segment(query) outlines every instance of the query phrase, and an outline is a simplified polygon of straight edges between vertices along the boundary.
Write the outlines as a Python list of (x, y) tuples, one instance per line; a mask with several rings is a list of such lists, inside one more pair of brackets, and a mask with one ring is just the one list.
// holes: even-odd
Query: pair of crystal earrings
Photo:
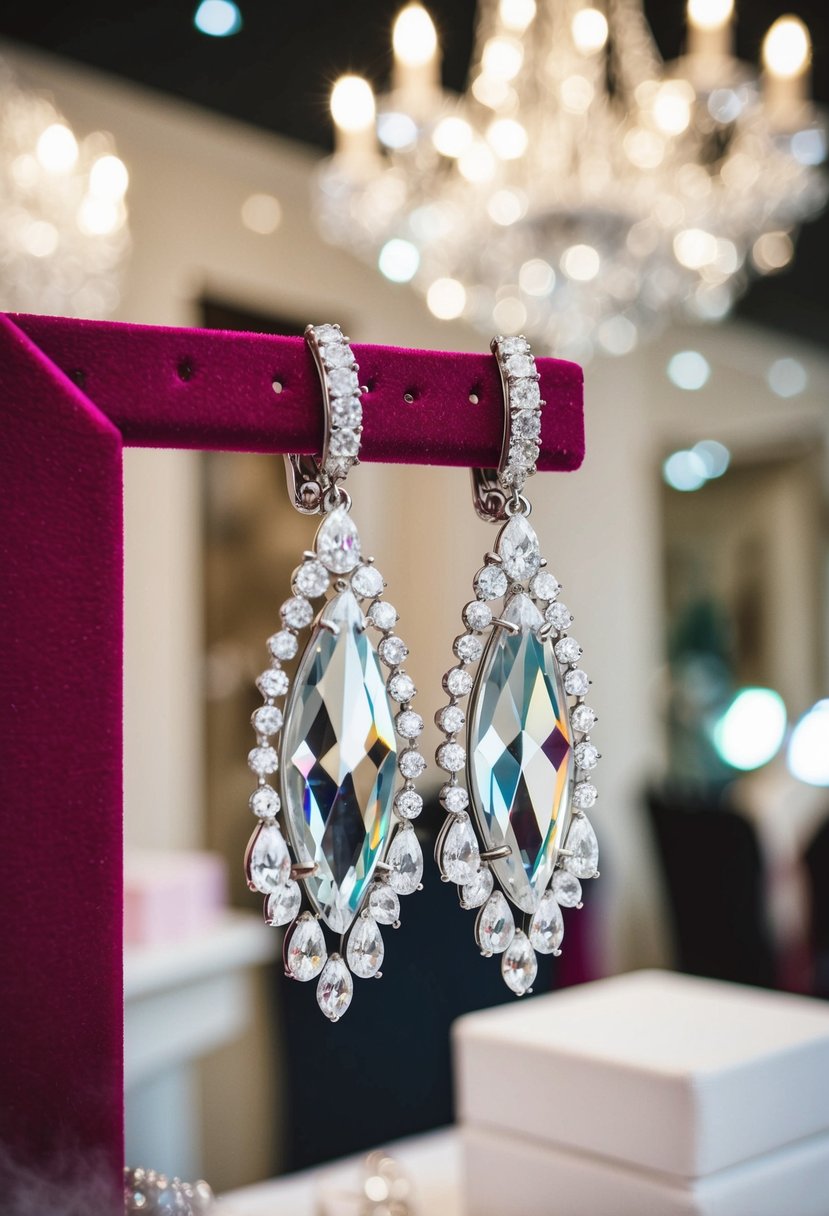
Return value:
[[(343, 481), (358, 458), (362, 417), (358, 367), (339, 325), (308, 326), (305, 336), (321, 378), (325, 416), (322, 457), (286, 457), (295, 508), (324, 516), (313, 545), (292, 575), (292, 594), (281, 606), (282, 628), (267, 640), (272, 664), (256, 680), (264, 701), (251, 718), (258, 739), (247, 760), (260, 782), (249, 803), (259, 820), (244, 858), (249, 887), (264, 894), (266, 923), (287, 928), (284, 940), (285, 973), (300, 981), (317, 980), (318, 1005), (330, 1020), (337, 1021), (352, 1003), (353, 978), (379, 977), (385, 949), (380, 926), (399, 925), (400, 899), (422, 888), (423, 855), (412, 823), (424, 806), (414, 784), (427, 767), (417, 743), (424, 721), (411, 705), (417, 689), (403, 667), (409, 649), (395, 631), (398, 612), (383, 596), (386, 583), (370, 557), (365, 559)], [(442, 879), (458, 884), (461, 907), (478, 910), (475, 938), (484, 956), (500, 955), (504, 982), (519, 996), (531, 990), (539, 954), (559, 954), (564, 931), (561, 907), (581, 907), (581, 879), (597, 876), (598, 845), (585, 813), (597, 799), (591, 775), (600, 757), (589, 736), (597, 716), (584, 700), (591, 683), (579, 665), (582, 649), (568, 631), (573, 618), (559, 598), (560, 587), (540, 554), (538, 538), (529, 523), (530, 504), (522, 491), (538, 455), (542, 402), (534, 359), (523, 336), (492, 341), (505, 395), (504, 441), (498, 470), (473, 470), (474, 503), (480, 517), (503, 525), (474, 580), (475, 597), (462, 609), (465, 631), (453, 640), (455, 662), (442, 681), (447, 699), (435, 719), (446, 738), (435, 757), (445, 776), (439, 799), (447, 815), (435, 848)], [(283, 665), (299, 653), (298, 632), (312, 625), (291, 686)], [(322, 924), (339, 940), (329, 952)], [(294, 857), (277, 822), (280, 814)], [(319, 612), (311, 603), (326, 596)]]

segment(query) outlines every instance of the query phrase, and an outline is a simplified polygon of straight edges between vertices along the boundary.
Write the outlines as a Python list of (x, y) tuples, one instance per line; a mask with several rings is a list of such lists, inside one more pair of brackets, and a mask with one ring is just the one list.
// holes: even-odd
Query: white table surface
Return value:
[[(336, 1162), (229, 1193), (220, 1198), (216, 1216), (321, 1216), (321, 1199), (329, 1195), (333, 1200), (339, 1192), (342, 1197), (338, 1207), (331, 1203), (330, 1211), (356, 1216), (360, 1207), (355, 1199), (349, 1201), (346, 1193), (359, 1191), (366, 1154), (360, 1154)], [(456, 1130), (449, 1128), (393, 1142), (381, 1147), (399, 1162), (413, 1184), (411, 1207), (413, 1216), (462, 1216), (460, 1176), (460, 1148)]]

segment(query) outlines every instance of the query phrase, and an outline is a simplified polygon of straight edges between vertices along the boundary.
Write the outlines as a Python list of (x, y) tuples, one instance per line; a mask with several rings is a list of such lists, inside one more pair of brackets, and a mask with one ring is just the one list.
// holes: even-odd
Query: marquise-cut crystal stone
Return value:
[(502, 568), (508, 578), (523, 582), (531, 578), (540, 568), (540, 555), (538, 538), (534, 530), (524, 515), (515, 515), (506, 524), (497, 538), (495, 550), (502, 559)]
[(332, 1022), (336, 1022), (349, 1008), (353, 995), (353, 981), (348, 969), (339, 955), (332, 955), (324, 967), (317, 985), (317, 999), (320, 1009)]
[(302, 982), (310, 981), (320, 974), (326, 962), (327, 954), (323, 933), (317, 920), (306, 913), (296, 924), (285, 944), (285, 958), (286, 968), (292, 977)]
[(516, 593), (507, 602), (502, 617), (519, 627), (516, 633), (498, 629), (488, 644), (470, 711), (469, 758), (470, 794), (485, 849), (509, 847), (511, 856), (494, 861), (496, 873), (509, 897), (522, 911), (533, 912), (550, 879), (569, 820), (572, 767), (572, 737), (562, 680), (549, 643), (542, 642), (536, 632), (542, 624), (541, 614), (526, 594)]
[(508, 948), (503, 954), (501, 968), (504, 981), (511, 990), (518, 995), (523, 995), (530, 991), (537, 974), (537, 958), (533, 948), (525, 934), (519, 930)]
[(569, 854), (564, 861), (565, 868), (579, 879), (586, 879), (594, 877), (597, 871), (599, 850), (595, 830), (584, 815), (574, 818), (567, 837), (566, 846)]
[(489, 898), (493, 891), (494, 883), (492, 872), (488, 866), (482, 866), (472, 881), (462, 886), (460, 890), (460, 903), (466, 910), (482, 906)]
[(285, 841), (278, 827), (274, 824), (263, 823), (255, 832), (250, 842), (247, 863), (247, 871), (251, 882), (260, 893), (268, 895), (278, 890), (290, 877), (290, 858)]
[(291, 879), (267, 898), (265, 909), (265, 919), (267, 924), (271, 926), (281, 926), (287, 924), (297, 916), (301, 903), (301, 892), (297, 883)]
[(515, 934), (514, 918), (508, 902), (501, 891), (494, 891), (479, 914), (476, 926), (476, 936), (480, 949), (487, 954), (500, 953), (507, 949)]
[(348, 939), (346, 954), (349, 967), (354, 974), (361, 978), (370, 978), (376, 975), (382, 964), (384, 956), (384, 944), (378, 925), (371, 914), (361, 916), (354, 925)]
[(319, 618), (337, 629), (336, 634), (318, 624), (303, 655), (286, 711), (282, 742), (283, 788), (287, 829), (298, 862), (318, 868), (305, 882), (312, 904), (332, 930), (343, 934), (351, 925), (383, 852), (391, 823), (397, 754), (393, 718), (378, 657), (364, 626), (364, 618), (352, 591), (346, 590), (327, 603)]
[(389, 849), (386, 859), (389, 866), (388, 883), (398, 895), (407, 895), (413, 893), (421, 882), (423, 873), (423, 859), (421, 847), (414, 830), (404, 829), (396, 835)]
[(543, 954), (552, 954), (558, 952), (564, 933), (564, 922), (560, 907), (552, 891), (548, 889), (542, 897), (530, 923), (529, 934), (530, 943), (537, 952)]
[(443, 839), (440, 854), (440, 866), (442, 874), (451, 881), (461, 885), (473, 882), (480, 867), (479, 846), (468, 817), (464, 816), (455, 820), (449, 827)]
[(356, 526), (344, 505), (336, 508), (328, 514), (318, 530), (315, 542), (315, 551), (320, 562), (332, 573), (343, 574), (352, 570), (360, 563), (361, 549), (360, 541)]

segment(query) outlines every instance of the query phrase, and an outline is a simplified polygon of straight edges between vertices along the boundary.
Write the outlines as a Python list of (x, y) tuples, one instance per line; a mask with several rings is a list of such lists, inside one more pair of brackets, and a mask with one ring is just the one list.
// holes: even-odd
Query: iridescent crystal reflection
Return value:
[(512, 855), (495, 863), (495, 870), (507, 894), (522, 911), (533, 912), (550, 879), (568, 823), (572, 765), (572, 746), (565, 691), (549, 642), (543, 643), (535, 632), (544, 621), (527, 594), (517, 593), (508, 600), (502, 618), (520, 627), (518, 633), (495, 629), (483, 660), (471, 706), (469, 776), (473, 807), (486, 849), (509, 844)]
[[(396, 773), (396, 745), (392, 715), (379, 660), (365, 629), (365, 619), (351, 590), (343, 591), (325, 606), (300, 664), (287, 710), (282, 746), (282, 778), (287, 828), (298, 862), (317, 865), (317, 872), (306, 881), (311, 902), (332, 930), (343, 934), (351, 925), (388, 839)], [(337, 632), (321, 626), (324, 620)]]

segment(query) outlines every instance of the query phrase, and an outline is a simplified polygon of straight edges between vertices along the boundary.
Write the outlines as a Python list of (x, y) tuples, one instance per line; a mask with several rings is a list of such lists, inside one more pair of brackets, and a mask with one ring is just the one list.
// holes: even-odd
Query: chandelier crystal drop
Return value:
[(596, 350), (621, 356), (672, 314), (713, 322), (725, 316), (753, 274), (771, 274), (791, 261), (798, 225), (820, 211), (826, 199), (824, 127), (807, 94), (810, 53), (809, 33), (797, 18), (781, 17), (765, 36), (762, 74), (732, 55), (733, 0), (689, 0), (687, 50), (679, 60), (663, 63), (638, 0), (484, 0), (480, 1), (469, 87), (460, 97), (441, 89), (438, 39), (426, 9), (411, 3), (396, 18), (391, 90), (375, 98), (368, 82), (352, 74), (339, 80), (331, 93), (337, 151), (324, 162), (318, 177), (317, 212), (323, 235), (373, 262), (390, 281), (411, 283), (438, 319), (463, 318), (487, 333), (521, 331), (553, 353), (585, 360)]
[(104, 316), (114, 311), (119, 301), (120, 270), (129, 247), (125, 198), (128, 182), (127, 168), (116, 155), (112, 137), (99, 131), (80, 139), (47, 96), (21, 88), (4, 62), (0, 58), (0, 309), (75, 316)]

